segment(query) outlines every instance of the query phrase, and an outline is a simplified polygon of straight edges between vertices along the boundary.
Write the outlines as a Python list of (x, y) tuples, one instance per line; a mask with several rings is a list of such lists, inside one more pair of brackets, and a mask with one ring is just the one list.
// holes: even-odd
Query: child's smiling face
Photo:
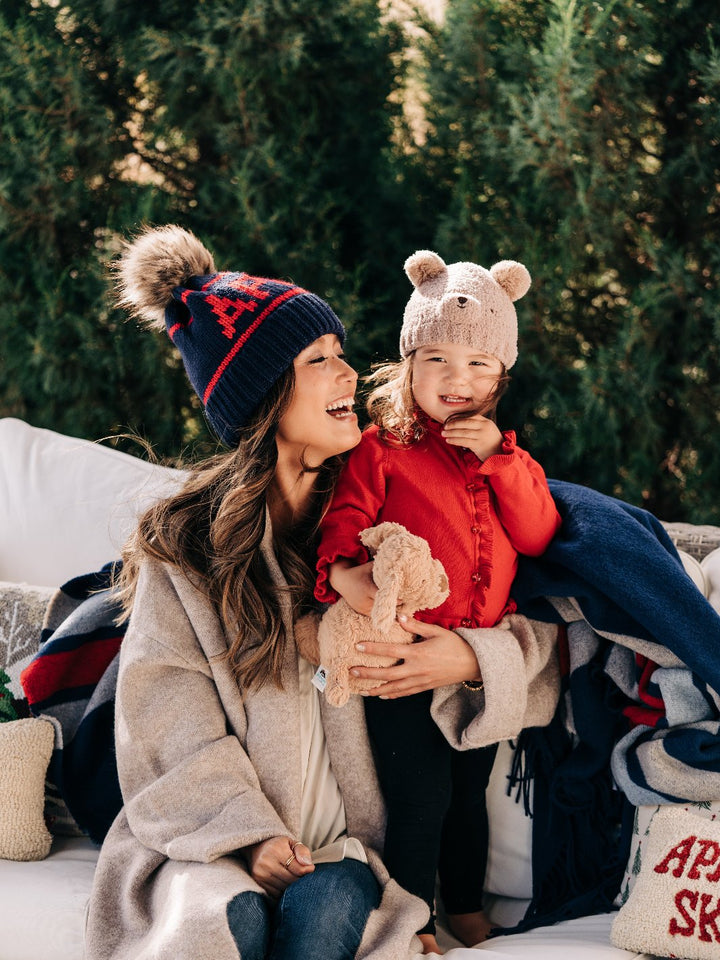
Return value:
[(412, 388), (415, 401), (428, 417), (442, 423), (452, 414), (474, 411), (481, 406), (495, 388), (498, 379), (504, 372), (502, 363), (496, 358), (467, 346), (454, 343), (438, 343), (418, 347), (413, 356)]

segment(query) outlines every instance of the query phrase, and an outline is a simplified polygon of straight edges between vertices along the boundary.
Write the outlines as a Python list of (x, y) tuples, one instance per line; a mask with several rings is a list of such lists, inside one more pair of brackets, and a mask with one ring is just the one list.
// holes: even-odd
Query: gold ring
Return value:
[(292, 861), (296, 859), (296, 855), (293, 851), (290, 856), (285, 862), (284, 866), (285, 866), (286, 870), (292, 862)]

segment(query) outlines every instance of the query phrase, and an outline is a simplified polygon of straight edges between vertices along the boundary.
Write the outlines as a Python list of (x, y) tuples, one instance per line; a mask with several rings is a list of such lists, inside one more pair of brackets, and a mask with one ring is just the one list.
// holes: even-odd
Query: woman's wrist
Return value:
[(460, 681), (466, 689), (478, 691), (484, 688), (484, 682), (479, 664), (472, 646), (462, 637), (464, 645), (464, 652), (467, 663), (467, 669), (463, 670), (464, 675)]

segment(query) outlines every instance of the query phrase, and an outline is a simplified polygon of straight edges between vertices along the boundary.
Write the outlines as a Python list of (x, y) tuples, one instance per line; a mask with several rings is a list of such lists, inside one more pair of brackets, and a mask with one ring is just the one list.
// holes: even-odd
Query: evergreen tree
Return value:
[(348, 0), (340, 4), (322, 4), (314, 0), (249, 0), (198, 4), (171, 23), (145, 23), (132, 47), (135, 73), (144, 75), (139, 120), (146, 161), (162, 176), (173, 170), (172, 213), (210, 242), (219, 260), (261, 274), (289, 277), (324, 296), (353, 331), (348, 346), (357, 365), (366, 366), (390, 314), (395, 322), (407, 291), (402, 269), (409, 228), (418, 215), (407, 209), (391, 142), (402, 113), (394, 95), (402, 69), (402, 34), (396, 22), (381, 18), (378, 2)]
[(0, 412), (71, 434), (98, 438), (120, 430), (141, 428), (146, 410), (153, 411), (152, 439), (169, 450), (180, 445), (172, 410), (189, 406), (184, 377), (162, 340), (145, 337), (110, 309), (107, 269), (114, 233), (143, 213), (143, 189), (125, 178), (127, 154), (132, 147), (128, 130), (127, 90), (132, 81), (109, 54), (101, 36), (83, 32), (67, 8), (18, 2), (4, 7), (0, 22), (0, 105), (3, 163), (0, 181), (0, 294), (4, 308), (4, 346), (0, 354)]
[(214, 252), (219, 266), (291, 278), (327, 297), (350, 327), (349, 353), (358, 368), (396, 353), (398, 328), (409, 289), (401, 264), (414, 249), (433, 246), (447, 259), (521, 259), (534, 275), (533, 290), (520, 304), (521, 357), (500, 415), (520, 431), (549, 472), (640, 503), (669, 519), (720, 520), (713, 494), (720, 476), (718, 429), (718, 149), (719, 29), (708, 1), (449, 0), (445, 24), (428, 32), (424, 73), (413, 78), (413, 93), (427, 104), (428, 137), (415, 144), (401, 110), (414, 51), (398, 25), (371, 0), (329, 5), (309, 0), (200, 0), (195, 4), (74, 0), (60, 6), (8, 0), (0, 18), (0, 94), (3, 170), (0, 179), (0, 284), (6, 319), (5, 347), (0, 354), (0, 413), (91, 438), (128, 429), (145, 434), (162, 454), (174, 454), (189, 440), (212, 444), (170, 343), (124, 322), (110, 304), (106, 267), (120, 240), (142, 223), (178, 222), (196, 231)]
[(7, 722), (16, 720), (19, 718), (17, 713), (9, 686), (11, 682), (11, 678), (0, 667), (0, 722)]
[(143, 223), (177, 222), (197, 232), (215, 254), (218, 266), (290, 278), (327, 298), (350, 328), (350, 355), (359, 368), (367, 365), (389, 325), (394, 335), (407, 291), (401, 265), (411, 246), (405, 236), (414, 216), (406, 207), (391, 139), (401, 122), (401, 108), (392, 97), (403, 69), (402, 35), (397, 23), (381, 17), (377, 1), (354, 0), (331, 6), (312, 0), (208, 0), (189, 6), (169, 0), (150, 5), (139, 0), (103, 3), (75, 0), (61, 7), (17, 2), (0, 23), (0, 96), (6, 164), (1, 187), (0, 291), (11, 316), (11, 332), (0, 370), (0, 412), (71, 433), (94, 437), (129, 429), (147, 436), (164, 455), (197, 437), (209, 443), (199, 407), (167, 342), (128, 323), (110, 305), (106, 267), (122, 238)]
[(520, 304), (521, 356), (502, 415), (518, 426), (549, 474), (581, 482), (647, 507), (666, 519), (720, 519), (715, 493), (720, 479), (720, 458), (716, 443), (720, 386), (718, 378), (718, 157), (719, 29), (708, 0), (595, 3), (588, 0), (452, 0), (445, 25), (430, 41), (427, 74), (430, 132), (423, 157), (443, 191), (443, 210), (434, 243), (446, 257), (473, 258), (485, 264), (504, 256), (524, 261), (535, 278), (531, 294)]

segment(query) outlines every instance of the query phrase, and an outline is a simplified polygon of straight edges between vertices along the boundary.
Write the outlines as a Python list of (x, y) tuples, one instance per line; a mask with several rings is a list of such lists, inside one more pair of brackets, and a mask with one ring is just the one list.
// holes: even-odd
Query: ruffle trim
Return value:
[(365, 547), (359, 542), (354, 550), (336, 550), (329, 554), (320, 557), (316, 565), (317, 577), (314, 592), (315, 599), (322, 603), (335, 603), (340, 599), (340, 595), (333, 589), (329, 581), (328, 566), (340, 558), (352, 561), (359, 565), (367, 562), (370, 557)]
[(503, 469), (513, 463), (516, 458), (516, 435), (514, 431), (510, 430), (502, 432), (503, 440), (501, 452), (488, 458), (479, 465), (479, 472), (483, 475), (488, 475)]
[[(492, 582), (494, 546), (494, 530), (491, 518), (490, 501), (490, 490), (488, 485), (484, 483), (477, 487), (474, 493), (478, 524), (481, 530), (477, 572), (481, 577), (479, 590), (481, 610), (486, 608), (486, 596)], [(473, 611), (472, 621), (478, 621), (477, 617)]]

